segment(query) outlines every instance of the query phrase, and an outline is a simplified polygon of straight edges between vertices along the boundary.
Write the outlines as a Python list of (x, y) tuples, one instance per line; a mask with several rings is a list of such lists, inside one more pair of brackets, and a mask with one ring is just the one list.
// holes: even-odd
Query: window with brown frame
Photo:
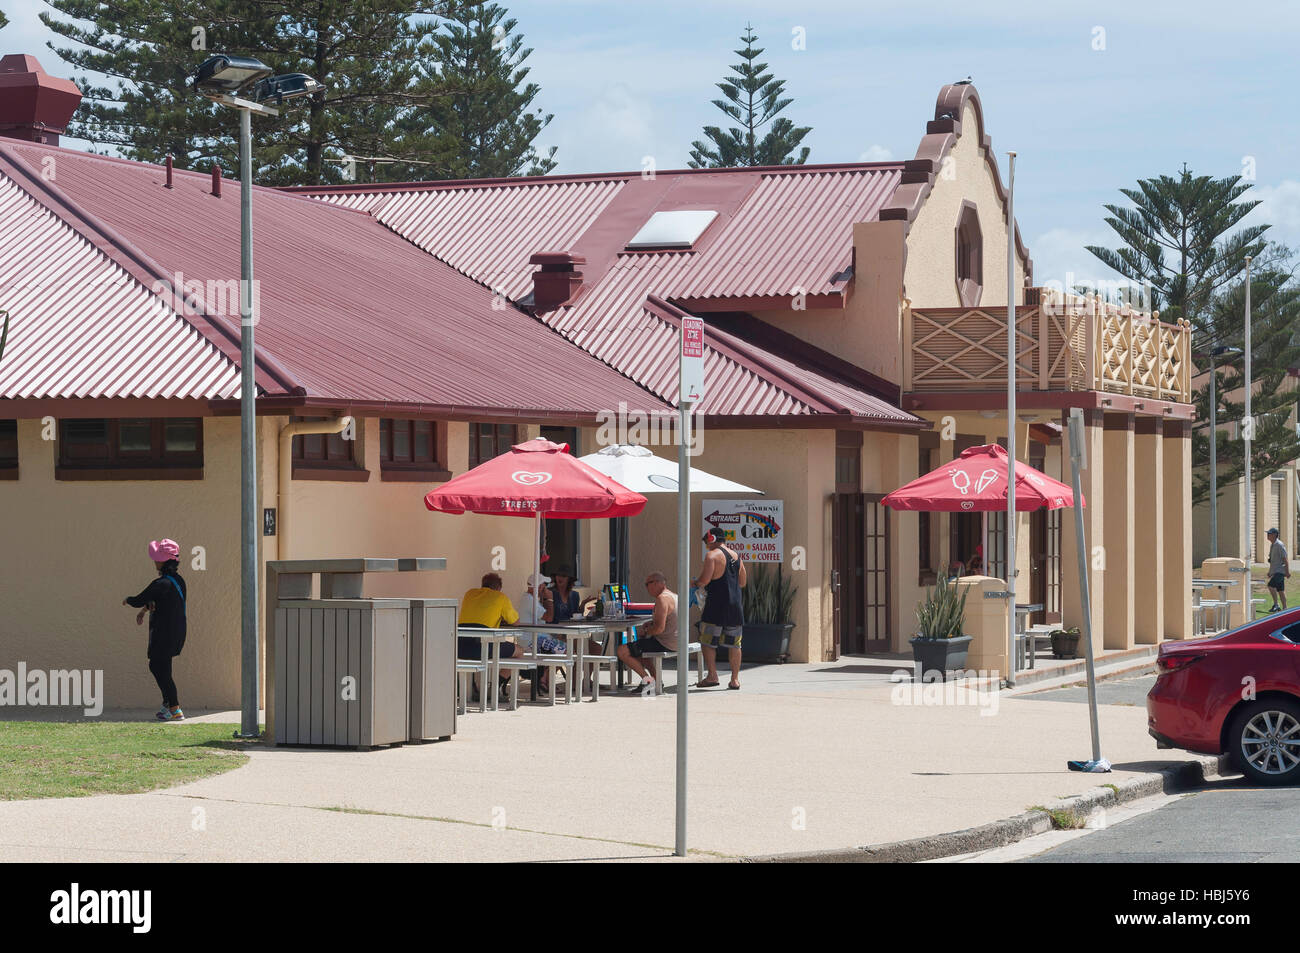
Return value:
[(203, 476), (202, 418), (85, 418), (59, 421), (59, 447), (56, 477), (62, 479), (198, 479)]
[[(358, 465), (355, 455), (355, 440), (345, 439), (342, 433), (336, 434), (300, 434), (293, 438), (292, 460), (295, 467), (319, 468), (356, 469)], [(293, 416), (291, 422), (327, 422), (333, 418), (324, 417), (305, 417)]]
[(982, 233), (975, 204), (965, 200), (962, 206), (956, 227), (956, 262), (955, 277), (961, 305), (965, 307), (974, 307), (979, 304), (982, 293), (983, 272), (982, 267)]
[(0, 419), (0, 479), (11, 479), (17, 477), (18, 460), (17, 419)]
[(451, 478), (446, 466), (446, 425), (435, 421), (414, 419), (384, 418), (380, 420), (380, 453), (381, 475), (384, 480), (445, 480)]
[(489, 424), (471, 424), (470, 426), (469, 441), (469, 465), (471, 469), (506, 452), (515, 444), (519, 442), (517, 425)]

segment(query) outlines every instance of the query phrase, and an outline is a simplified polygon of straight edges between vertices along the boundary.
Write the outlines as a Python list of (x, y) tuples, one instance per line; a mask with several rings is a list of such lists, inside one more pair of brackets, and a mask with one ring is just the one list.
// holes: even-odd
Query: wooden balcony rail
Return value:
[[(1172, 325), (1158, 321), (1159, 311), (1150, 314), (1111, 304), (1093, 295), (1079, 296), (1041, 288), (1029, 288), (1016, 313), (1018, 387), (1023, 390), (1072, 391), (1091, 390), (1186, 403), (1191, 401), (1191, 328), (1183, 319)], [(903, 329), (903, 391), (908, 392), (981, 392), (1006, 390), (1007, 317), (1005, 305), (985, 308), (915, 308), (904, 298)]]

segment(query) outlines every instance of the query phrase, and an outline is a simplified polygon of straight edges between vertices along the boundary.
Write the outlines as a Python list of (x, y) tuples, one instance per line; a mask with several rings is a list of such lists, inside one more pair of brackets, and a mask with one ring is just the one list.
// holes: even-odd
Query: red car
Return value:
[(1158, 677), (1147, 697), (1148, 727), (1159, 748), (1177, 748), (1210, 754), (1231, 753), (1245, 776), (1259, 784), (1283, 784), (1300, 780), (1300, 607), (1266, 616), (1219, 635), (1201, 639), (1161, 643), (1157, 657)]

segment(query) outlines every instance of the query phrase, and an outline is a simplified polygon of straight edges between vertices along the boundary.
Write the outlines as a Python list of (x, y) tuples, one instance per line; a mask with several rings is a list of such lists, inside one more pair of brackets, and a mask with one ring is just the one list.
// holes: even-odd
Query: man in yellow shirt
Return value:
[[(494, 572), (482, 576), (481, 587), (468, 590), (462, 598), (458, 622), (459, 627), (492, 628), (513, 625), (519, 621), (519, 616), (508, 597), (502, 592), (503, 584), (502, 577)], [(481, 659), (481, 639), (461, 636), (458, 640), (458, 658), (476, 660)], [(501, 644), (501, 658), (513, 658), (518, 647), (512, 643), (506, 642)]]

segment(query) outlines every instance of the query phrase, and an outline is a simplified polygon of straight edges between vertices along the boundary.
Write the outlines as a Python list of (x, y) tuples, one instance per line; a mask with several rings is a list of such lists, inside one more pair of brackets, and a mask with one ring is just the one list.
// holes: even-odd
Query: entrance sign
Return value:
[(679, 405), (687, 403), (698, 403), (703, 397), (704, 320), (698, 317), (684, 316), (681, 319), (680, 344), (680, 390)]
[(743, 559), (755, 562), (783, 563), (783, 500), (703, 500), (704, 522), (720, 531), (724, 542)]

